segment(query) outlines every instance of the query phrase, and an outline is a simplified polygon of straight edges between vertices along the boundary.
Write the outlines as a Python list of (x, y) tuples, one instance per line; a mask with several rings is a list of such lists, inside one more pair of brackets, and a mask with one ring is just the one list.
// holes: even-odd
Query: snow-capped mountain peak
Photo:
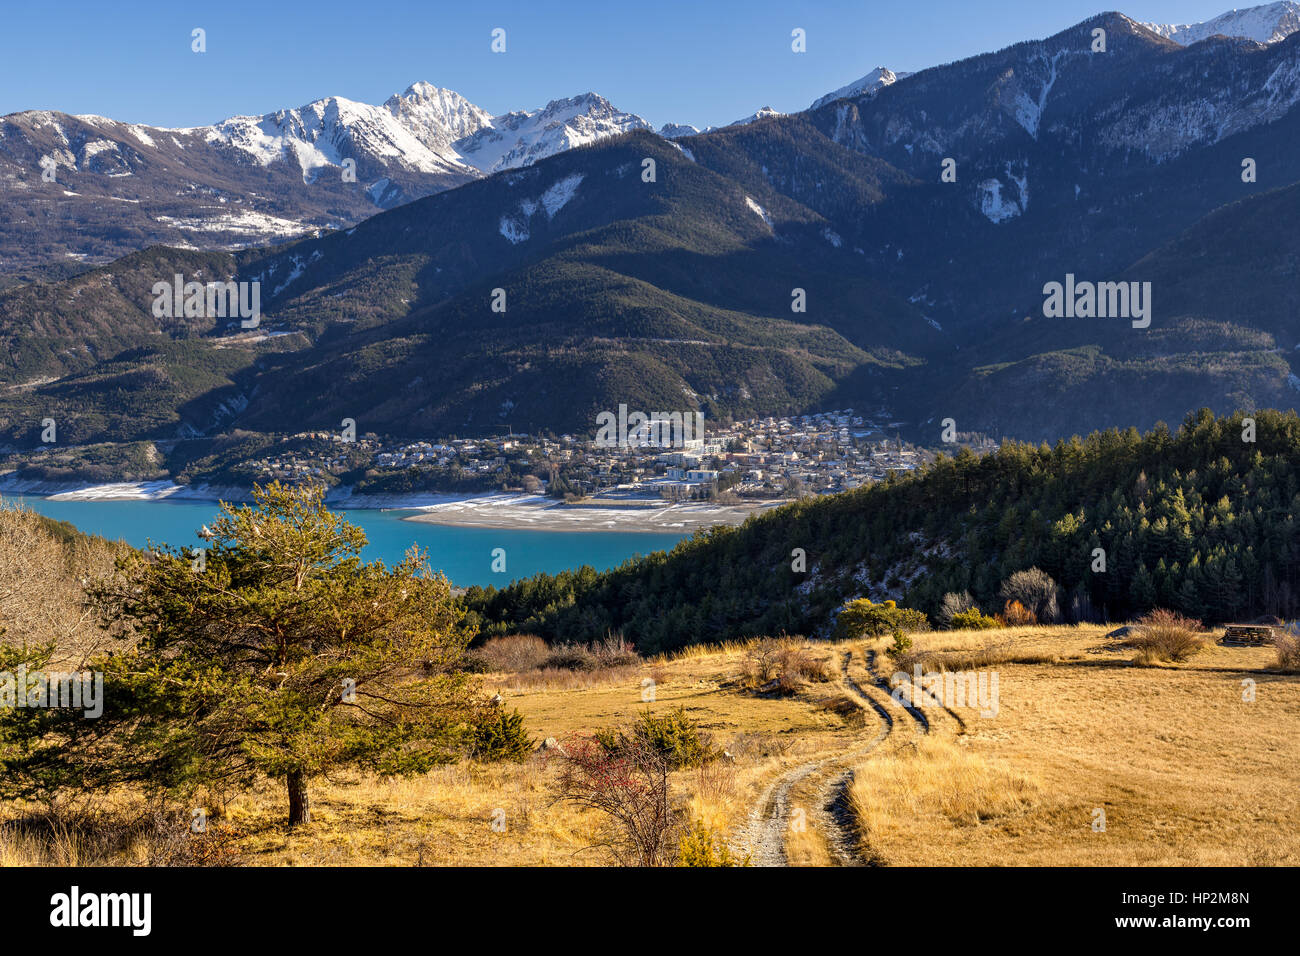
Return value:
[(554, 100), (539, 110), (510, 112), (493, 118), (489, 124), (454, 144), (460, 161), (486, 173), (527, 165), (558, 152), (590, 143), (607, 136), (629, 132), (636, 129), (652, 129), (650, 124), (639, 116), (617, 110), (604, 98), (592, 92), (570, 98)]
[(430, 136), (428, 145), (419, 134), (428, 131), (417, 125), (412, 128), (387, 109), (331, 95), (295, 109), (284, 109), (261, 116), (235, 116), (204, 130), (206, 142), (241, 150), (263, 166), (278, 160), (297, 162), (307, 180), (321, 167), (342, 165), (344, 159), (351, 158), (360, 166), (383, 165), (426, 173), (449, 173), (461, 165), (454, 155), (447, 155), (440, 147), (439, 136)]
[[(308, 181), (320, 167), (339, 166), (346, 157), (357, 160), (358, 174), (388, 178), (392, 167), (423, 173), (456, 173), (473, 176), (529, 164), (557, 152), (650, 125), (638, 116), (617, 110), (604, 98), (591, 92), (570, 98), (553, 100), (541, 109), (516, 111), (494, 117), (456, 92), (419, 81), (377, 106), (332, 96), (299, 107), (259, 116), (237, 116), (201, 130), (208, 142), (244, 151), (262, 166), (277, 160), (296, 161)], [(382, 188), (375, 196), (388, 195)]]
[(697, 135), (702, 131), (698, 127), (686, 124), (669, 123), (662, 126), (658, 134), (662, 137), (668, 139)]
[(452, 90), (436, 87), (426, 82), (413, 83), (404, 93), (391, 96), (383, 105), (401, 124), (412, 132), (429, 148), (442, 149), (492, 123), (491, 115)]
[(1178, 25), (1146, 23), (1141, 25), (1186, 47), (1215, 35), (1242, 38), (1265, 44), (1278, 42), (1300, 29), (1300, 4), (1291, 0), (1276, 2), (1240, 10), (1235, 9), (1203, 23)]
[(764, 106), (749, 116), (728, 124), (730, 126), (744, 125), (764, 119), (783, 116), (784, 114), (769, 106)]
[(854, 97), (871, 94), (910, 75), (908, 72), (896, 73), (885, 67), (878, 67), (865, 76), (823, 96), (811, 104), (810, 109), (814, 109), (841, 98)]

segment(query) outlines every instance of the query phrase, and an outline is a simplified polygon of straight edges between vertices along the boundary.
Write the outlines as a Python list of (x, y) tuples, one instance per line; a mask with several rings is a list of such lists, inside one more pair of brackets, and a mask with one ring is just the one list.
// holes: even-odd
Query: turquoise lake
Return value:
[[(453, 527), (401, 520), (411, 511), (354, 510), (340, 512), (347, 520), (363, 528), (369, 542), (362, 556), (368, 560), (398, 561), (413, 543), (427, 551), (430, 563), (458, 586), (487, 585), (503, 586), (511, 580), (543, 572), (554, 573), (588, 564), (601, 571), (618, 565), (634, 555), (669, 549), (684, 536), (672, 533), (604, 532), (574, 532)], [(19, 503), (44, 515), (73, 524), (82, 531), (142, 547), (150, 542), (188, 548), (201, 544), (196, 532), (220, 511), (216, 502), (123, 500), (119, 501), (53, 501), (38, 497), (0, 496), (0, 501)], [(492, 572), (492, 551), (498, 547), (506, 550), (506, 573)]]

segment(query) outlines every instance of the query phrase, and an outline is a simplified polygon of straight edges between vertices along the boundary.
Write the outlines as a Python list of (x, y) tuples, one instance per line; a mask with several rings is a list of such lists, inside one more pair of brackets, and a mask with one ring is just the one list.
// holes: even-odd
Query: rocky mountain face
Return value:
[[(1119, 14), (1100, 16), (1054, 36), (913, 75), (873, 94), (835, 101), (807, 114), (811, 122), (836, 143), (886, 162), (929, 184), (928, 199), (884, 233), (877, 229), (852, 231), (854, 241), (927, 302), (944, 327), (986, 326), (997, 313), (1022, 315), (1034, 306), (1043, 283), (1056, 274), (1117, 271), (1221, 204), (1300, 179), (1300, 160), (1287, 145), (1296, 136), (1300, 95), (1300, 38), (1267, 45), (1222, 37), (1186, 48)], [(1243, 183), (1243, 161), (1254, 159), (1259, 179)], [(1105, 30), (1105, 52), (1093, 50), (1095, 30)]]

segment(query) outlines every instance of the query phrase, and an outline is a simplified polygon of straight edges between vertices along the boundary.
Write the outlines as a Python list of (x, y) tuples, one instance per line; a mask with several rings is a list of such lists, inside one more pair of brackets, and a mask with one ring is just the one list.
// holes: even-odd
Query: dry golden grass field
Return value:
[[(485, 686), (523, 713), (533, 737), (560, 739), (625, 724), (647, 707), (657, 713), (680, 707), (732, 757), (673, 774), (674, 798), (690, 817), (702, 821), (755, 864), (1002, 865), (1271, 865), (1300, 863), (1300, 793), (1296, 761), (1300, 727), (1300, 677), (1275, 672), (1273, 648), (1210, 646), (1183, 664), (1137, 666), (1133, 650), (1106, 639), (1099, 625), (917, 634), (906, 663), (998, 672), (997, 716), (981, 716), (979, 706), (904, 708), (878, 682), (898, 669), (887, 640), (806, 646), (825, 667), (825, 679), (805, 682), (790, 696), (766, 696), (745, 688), (747, 648), (701, 649), (600, 674), (488, 674)], [(599, 815), (555, 801), (555, 762), (540, 754), (521, 763), (450, 766), (415, 779), (341, 778), (312, 786), (314, 821), (291, 831), (283, 825), (283, 788), (273, 785), (225, 800), (218, 820), (232, 858), (249, 865), (595, 865), (608, 863)], [(0, 840), (0, 864), (145, 862), (149, 841), (122, 834), (98, 842), (77, 831), (61, 839), (9, 826)], [(642, 702), (644, 679), (654, 679), (654, 702)], [(1254, 681), (1254, 701), (1243, 700), (1245, 681)]]

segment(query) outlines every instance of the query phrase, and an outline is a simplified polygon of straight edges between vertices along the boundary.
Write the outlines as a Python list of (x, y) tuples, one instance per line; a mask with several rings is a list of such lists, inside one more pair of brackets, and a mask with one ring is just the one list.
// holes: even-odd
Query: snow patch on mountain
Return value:
[(274, 289), (272, 296), (278, 296), (281, 292), (302, 275), (305, 270), (306, 266), (319, 259), (324, 254), (317, 249), (304, 261), (300, 255), (290, 256), (293, 267), (291, 271), (284, 281)]
[[(210, 127), (169, 130), (172, 134), (197, 135), (215, 146), (238, 150), (263, 167), (277, 161), (297, 164), (307, 184), (327, 169), (339, 169), (350, 158), (371, 175), (395, 168), (429, 174), (449, 174), (470, 177), (529, 165), (542, 158), (613, 135), (651, 127), (643, 118), (615, 109), (607, 100), (593, 93), (552, 101), (539, 110), (513, 112), (494, 117), (453, 91), (419, 81), (377, 106), (331, 96), (300, 107), (257, 116), (234, 116)], [(391, 175), (381, 177), (366, 191), (377, 206), (401, 197), (395, 189), (390, 196)], [(174, 135), (171, 140), (179, 148), (184, 148)], [(148, 133), (136, 133), (143, 143)]]
[(1046, 69), (1046, 74), (1036, 95), (1032, 97), (1023, 89), (1017, 90), (1013, 103), (1014, 119), (1036, 140), (1049, 93), (1058, 79), (1058, 62), (1068, 51), (1061, 50), (1053, 54), (1049, 61), (1045, 53), (1040, 53), (1036, 60)]
[(307, 229), (302, 223), (250, 210), (234, 212), (225, 212), (217, 216), (206, 216), (198, 215), (186, 217), (157, 216), (156, 221), (167, 224), (176, 229), (201, 233), (229, 233), (253, 239), (269, 236), (287, 238), (303, 234)]
[(998, 178), (991, 178), (978, 183), (977, 193), (980, 210), (993, 224), (999, 224), (1020, 215), (1022, 210), (1017, 202), (1004, 195), (1005, 185)]
[(539, 209), (544, 210), (549, 221), (573, 198), (585, 176), (580, 173), (573, 173), (557, 181), (544, 191), (538, 199), (527, 197), (519, 201), (516, 213), (507, 214), (499, 220), (499, 233), (512, 244), (517, 244), (531, 238), (530, 220)]
[(541, 198), (541, 202), (550, 220), (575, 195), (577, 188), (584, 178), (583, 174), (574, 173), (558, 181), (545, 191)]
[(998, 224), (1021, 215), (1027, 210), (1029, 198), (1027, 164), (1023, 167), (1018, 176), (1013, 162), (1008, 161), (1004, 165), (1004, 174), (1010, 183), (1005, 183), (999, 178), (986, 179), (977, 185), (977, 200), (981, 213), (993, 223)]
[(530, 238), (527, 221), (522, 221), (516, 217), (501, 217), (499, 224), (499, 233), (513, 245), (525, 241)]
[(1300, 49), (1292, 46), (1261, 87), (1253, 88), (1233, 80), (1177, 101), (1160, 100), (1124, 111), (1098, 138), (1106, 146), (1140, 150), (1157, 163), (1173, 159), (1190, 147), (1214, 144), (1236, 134), (1279, 119), (1300, 103)]
[(258, 117), (233, 117), (207, 130), (204, 135), (208, 142), (228, 145), (249, 154), (259, 164), (266, 165), (278, 160), (294, 162), (300, 167), (307, 183), (314, 171), (323, 167), (341, 167), (344, 159), (371, 160), (381, 164), (428, 173), (464, 171), (459, 160), (440, 151), (436, 139), (434, 149), (428, 146), (388, 109), (355, 102), (341, 97), (328, 97), (295, 109), (284, 110)]
[(769, 229), (773, 229), (773, 222), (770, 216), (765, 209), (750, 197), (744, 196), (747, 207), (762, 219)]
[(694, 155), (689, 149), (676, 142), (670, 140), (669, 143), (681, 153), (686, 158), (693, 163), (696, 162)]

